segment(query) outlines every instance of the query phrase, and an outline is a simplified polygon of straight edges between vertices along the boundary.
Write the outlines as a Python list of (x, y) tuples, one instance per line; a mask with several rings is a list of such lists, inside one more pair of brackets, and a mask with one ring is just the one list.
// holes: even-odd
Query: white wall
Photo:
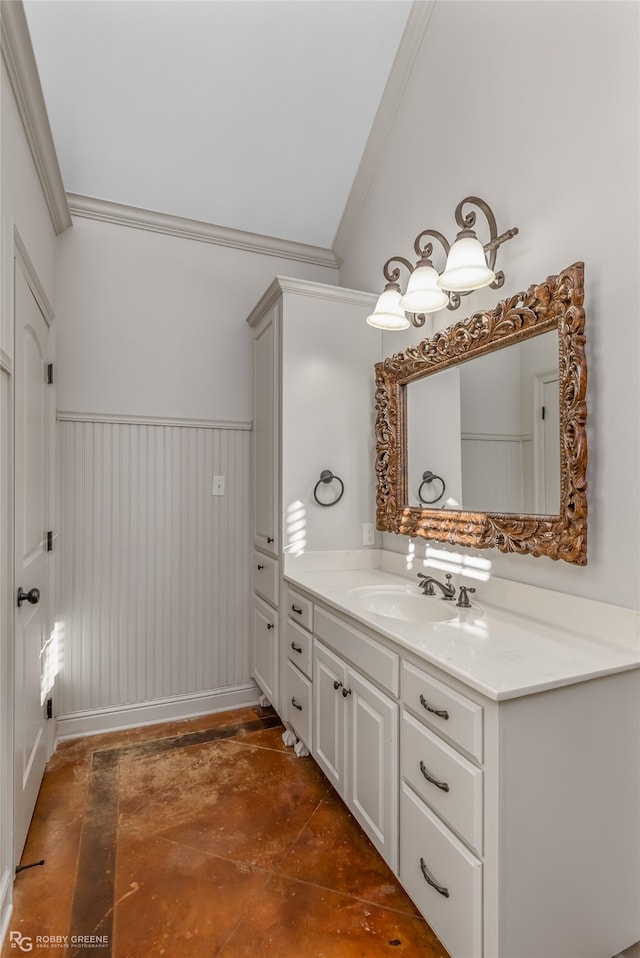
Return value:
[[(639, 5), (634, 2), (471, 2), (437, 2), (360, 214), (340, 243), (342, 285), (381, 290), (383, 262), (394, 254), (411, 256), (413, 239), (422, 228), (433, 227), (453, 239), (456, 229), (453, 214), (458, 201), (471, 193), (485, 198), (496, 212), (499, 231), (517, 225), (521, 233), (499, 250), (498, 265), (507, 275), (503, 291), (482, 290), (464, 299), (460, 311), (435, 314), (440, 328), (581, 260), (585, 262), (587, 351), (589, 370), (589, 518), (588, 567), (580, 568), (543, 558), (506, 556), (494, 549), (487, 552), (494, 574), (634, 608), (640, 607), (639, 384), (638, 262), (639, 258)], [(385, 356), (423, 338), (414, 329), (408, 334), (385, 334)], [(384, 547), (404, 552), (410, 540), (385, 534)]]
[(336, 270), (139, 229), (74, 216), (73, 227), (59, 238), (57, 276), (59, 374), (58, 379), (58, 408), (66, 412), (248, 422), (251, 418), (251, 330), (244, 320), (277, 273), (329, 283), (336, 281)]
[[(252, 409), (251, 330), (245, 319), (277, 272), (327, 282), (335, 281), (337, 270), (113, 223), (74, 216), (73, 228), (59, 238), (57, 267), (59, 456), (62, 577), (60, 599), (66, 636), (59, 733), (69, 735), (223, 708), (253, 701), (249, 659), (249, 516), (250, 432)], [(225, 497), (211, 496), (213, 474), (226, 476)]]

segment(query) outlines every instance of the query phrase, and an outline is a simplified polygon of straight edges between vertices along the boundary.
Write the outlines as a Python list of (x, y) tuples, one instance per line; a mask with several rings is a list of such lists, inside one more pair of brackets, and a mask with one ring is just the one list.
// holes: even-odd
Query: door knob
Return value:
[(40, 598), (40, 592), (38, 588), (33, 588), (28, 592), (24, 592), (21, 587), (18, 588), (17, 603), (19, 608), (25, 600), (31, 604), (37, 604)]

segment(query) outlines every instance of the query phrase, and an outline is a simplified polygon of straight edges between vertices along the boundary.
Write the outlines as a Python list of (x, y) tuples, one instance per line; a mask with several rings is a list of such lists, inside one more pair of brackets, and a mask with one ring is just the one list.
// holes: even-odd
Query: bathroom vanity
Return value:
[(287, 655), (292, 676), (286, 694), (297, 713), (296, 731), (453, 958), (609, 958), (640, 938), (640, 716), (640, 663), (637, 613), (499, 579), (479, 583), (469, 610), (436, 596), (421, 595), (414, 570), (409, 579), (400, 556), (382, 554), (382, 568), (339, 568), (339, 553), (318, 560), (310, 554), (286, 566)]

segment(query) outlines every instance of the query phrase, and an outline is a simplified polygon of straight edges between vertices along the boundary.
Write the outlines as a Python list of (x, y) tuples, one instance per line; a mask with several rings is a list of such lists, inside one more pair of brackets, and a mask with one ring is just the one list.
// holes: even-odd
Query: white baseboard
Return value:
[(253, 682), (247, 684), (183, 696), (179, 696), (132, 705), (61, 714), (57, 716), (57, 741), (171, 721), (192, 718), (211, 713), (252, 706), (258, 703), (260, 691)]
[(13, 908), (12, 901), (12, 894), (13, 876), (7, 867), (2, 874), (0, 881), (0, 949), (2, 949), (3, 943), (9, 929), (10, 920)]

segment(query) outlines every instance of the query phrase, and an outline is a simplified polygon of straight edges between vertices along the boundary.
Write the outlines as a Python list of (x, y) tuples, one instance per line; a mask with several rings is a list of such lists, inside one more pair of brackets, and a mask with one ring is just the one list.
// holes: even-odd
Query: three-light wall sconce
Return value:
[[(418, 259), (414, 266), (403, 256), (393, 256), (384, 265), (383, 272), (387, 282), (373, 312), (366, 321), (369, 325), (386, 330), (402, 330), (411, 326), (420, 327), (424, 325), (427, 314), (446, 308), (454, 310), (460, 306), (462, 296), (485, 286), (498, 290), (504, 283), (504, 272), (494, 272), (497, 248), (518, 233), (518, 228), (512, 228), (498, 235), (496, 220), (491, 209), (485, 201), (475, 196), (468, 196), (459, 203), (455, 211), (455, 219), (460, 229), (452, 245), (438, 230), (427, 229), (418, 234), (414, 242), (414, 249)], [(464, 215), (464, 207), (468, 205), (477, 208), (485, 215), (489, 229), (490, 239), (483, 246), (475, 234), (476, 213), (473, 208)], [(432, 262), (433, 239), (437, 240), (444, 250), (446, 261), (444, 271), (439, 275)], [(407, 268), (410, 276), (404, 295), (399, 284), (400, 270), (396, 263)]]

